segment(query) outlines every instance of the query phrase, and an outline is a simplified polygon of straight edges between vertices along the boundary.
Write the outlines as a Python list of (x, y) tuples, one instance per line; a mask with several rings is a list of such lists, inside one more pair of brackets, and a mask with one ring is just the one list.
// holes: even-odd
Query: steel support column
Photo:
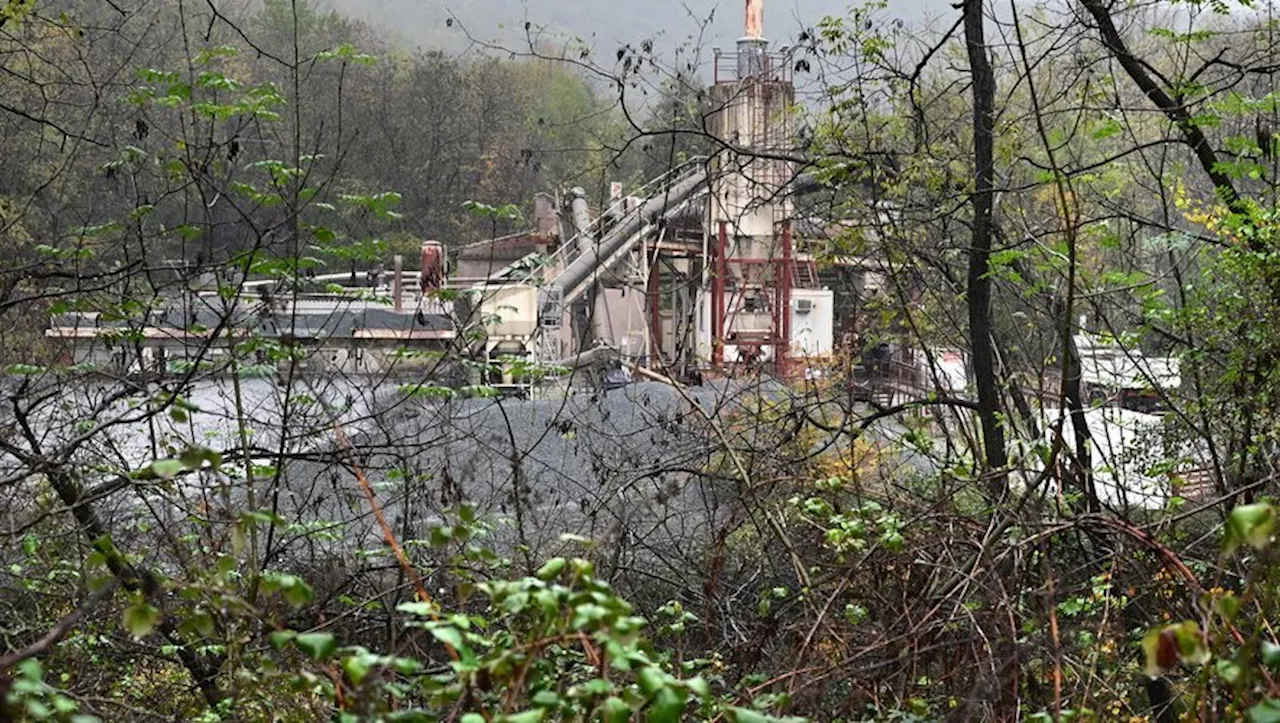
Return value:
[(725, 340), (725, 325), (726, 305), (725, 301), (726, 279), (728, 271), (727, 260), (727, 222), (720, 221), (715, 246), (713, 264), (711, 306), (712, 364), (717, 367), (722, 367), (724, 362)]
[(792, 331), (792, 319), (791, 308), (792, 304), (793, 272), (794, 265), (793, 261), (791, 225), (789, 221), (784, 223), (782, 231), (782, 269), (778, 279), (779, 298), (778, 311), (781, 319), (776, 331), (780, 336), (779, 344), (775, 352), (776, 374), (785, 377), (789, 372), (789, 366)]
[(651, 340), (651, 349), (648, 367), (655, 369), (661, 368), (662, 348), (662, 326), (660, 297), (661, 289), (661, 257), (656, 255), (650, 267), (646, 290), (646, 300), (648, 304), (649, 328), (648, 332)]

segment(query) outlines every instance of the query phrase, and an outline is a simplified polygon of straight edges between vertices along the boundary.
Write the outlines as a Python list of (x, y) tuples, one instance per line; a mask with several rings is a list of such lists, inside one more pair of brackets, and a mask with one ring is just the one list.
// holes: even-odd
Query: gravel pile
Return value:
[[(379, 489), (389, 519), (408, 537), (424, 535), (427, 528), (448, 519), (448, 511), (464, 504), (496, 523), (494, 537), (501, 548), (518, 542), (530, 547), (535, 558), (560, 552), (565, 532), (636, 553), (644, 550), (667, 557), (693, 553), (687, 541), (704, 538), (731, 489), (702, 484), (697, 477), (713, 458), (707, 423), (691, 402), (713, 413), (732, 407), (742, 389), (709, 386), (684, 392), (659, 384), (638, 384), (605, 393), (579, 393), (556, 399), (513, 400), (468, 399), (445, 402), (397, 404), (364, 422), (352, 441), (361, 451), (359, 464)], [(348, 519), (347, 542), (354, 533), (367, 545), (377, 545), (378, 530), (361, 516), (367, 507), (349, 470), (319, 463), (294, 465), (289, 487), (299, 493), (309, 486), (328, 487), (343, 504), (312, 510), (315, 515)]]

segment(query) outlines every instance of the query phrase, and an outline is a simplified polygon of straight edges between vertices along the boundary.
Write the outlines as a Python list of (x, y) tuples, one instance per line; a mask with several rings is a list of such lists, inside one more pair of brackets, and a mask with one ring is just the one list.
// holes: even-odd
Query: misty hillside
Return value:
[[(686, 0), (328, 0), (335, 8), (389, 31), (405, 44), (460, 49), (466, 46), (465, 35), (456, 27), (448, 27), (445, 22), (452, 14), (474, 38), (510, 40), (526, 21), (563, 36), (584, 38), (599, 50), (608, 52), (621, 43), (658, 37), (660, 46), (674, 46), (688, 39), (697, 39), (706, 25), (701, 44), (729, 46), (741, 35), (743, 9), (741, 1)], [(843, 0), (771, 0), (765, 4), (767, 36), (776, 41), (794, 38), (802, 27), (812, 26), (826, 15), (846, 13), (850, 4)], [(917, 23), (951, 11), (946, 0), (895, 0), (885, 14)]]

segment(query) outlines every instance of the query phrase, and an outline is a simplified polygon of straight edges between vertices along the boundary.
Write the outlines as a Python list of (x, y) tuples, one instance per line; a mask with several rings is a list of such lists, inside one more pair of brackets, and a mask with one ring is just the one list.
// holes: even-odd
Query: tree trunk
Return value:
[(971, 199), (973, 208), (972, 236), (967, 281), (967, 299), (971, 342), (984, 449), (989, 492), (993, 500), (1003, 495), (1006, 485), (1006, 455), (1004, 433), (998, 418), (1000, 405), (992, 334), (990, 264), (993, 233), (994, 170), (994, 102), (996, 83), (985, 44), (982, 0), (964, 0), (964, 28), (972, 79), (973, 105), (973, 131), (976, 185)]
[(1134, 56), (1125, 43), (1113, 21), (1110, 13), (1101, 0), (1082, 0), (1083, 5), (1096, 22), (1104, 45), (1146, 97), (1177, 126), (1185, 142), (1195, 154), (1199, 163), (1214, 184), (1222, 200), (1226, 202), (1233, 212), (1246, 212), (1247, 210), (1230, 178), (1219, 169), (1217, 155), (1202, 130), (1196, 123), (1186, 105), (1170, 96), (1151, 75), (1141, 60)]

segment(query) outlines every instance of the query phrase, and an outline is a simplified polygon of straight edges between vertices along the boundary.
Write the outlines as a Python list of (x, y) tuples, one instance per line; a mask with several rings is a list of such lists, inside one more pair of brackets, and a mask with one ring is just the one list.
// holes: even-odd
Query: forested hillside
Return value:
[[(527, 210), (535, 191), (552, 190), (564, 183), (598, 188), (605, 178), (623, 178), (632, 173), (615, 162), (627, 130), (612, 98), (599, 96), (574, 69), (544, 63), (479, 56), (452, 58), (430, 50), (404, 51), (390, 47), (383, 32), (349, 19), (304, 5), (298, 16), (299, 53), (307, 57), (336, 48), (359, 47), (335, 63), (307, 72), (307, 93), (288, 129), (259, 131), (254, 125), (232, 127), (213, 140), (226, 178), (237, 176), (236, 167), (262, 160), (279, 149), (301, 144), (304, 151), (317, 151), (315, 166), (330, 176), (328, 194), (360, 194), (393, 189), (404, 198), (398, 207), (406, 222), (387, 224), (388, 240), (404, 249), (415, 249), (423, 237), (456, 243), (510, 230), (510, 226), (477, 220), (463, 209), (466, 201), (500, 205), (514, 201)], [(60, 174), (21, 221), (24, 237), (51, 238), (138, 193), (163, 196), (163, 187), (146, 191), (93, 169), (129, 162), (128, 153), (155, 151), (168, 162), (177, 162), (172, 143), (182, 135), (178, 127), (140, 112), (143, 96), (123, 97), (141, 78), (149, 93), (163, 93), (173, 71), (183, 65), (182, 48), (169, 41), (145, 45), (144, 38), (177, 32), (177, 16), (166, 2), (127, 17), (93, 3), (69, 4), (76, 22), (104, 24), (113, 34), (84, 52), (93, 64), (81, 68), (53, 104), (81, 102), (80, 86), (119, 97), (67, 134), (85, 145), (72, 172)], [(291, 55), (294, 17), (287, 2), (269, 0), (257, 9), (234, 18), (254, 40), (254, 54), (231, 61), (245, 86), (289, 88), (269, 58)], [(10, 143), (0, 165), (10, 198), (19, 198), (50, 181), (38, 160), (48, 139), (28, 131), (21, 116), (3, 118)], [(5, 95), (13, 101), (40, 103), (20, 77), (8, 76)], [(55, 52), (82, 52), (54, 34), (38, 38), (39, 48)], [(34, 55), (23, 65), (34, 71), (49, 71), (61, 60)], [(238, 35), (224, 33), (207, 41), (232, 43)]]

